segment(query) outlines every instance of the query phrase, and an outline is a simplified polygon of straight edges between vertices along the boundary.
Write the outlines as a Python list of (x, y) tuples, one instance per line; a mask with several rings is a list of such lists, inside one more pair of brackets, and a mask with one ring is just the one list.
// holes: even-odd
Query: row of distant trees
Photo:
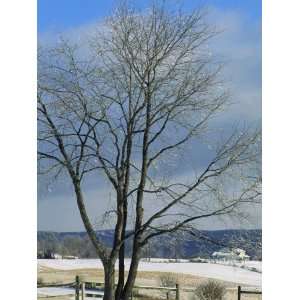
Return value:
[[(217, 237), (212, 234), (206, 237), (206, 240), (198, 238), (194, 236), (182, 235), (175, 234), (166, 236), (162, 239), (158, 238), (151, 241), (143, 250), (142, 258), (152, 258), (156, 257), (177, 259), (182, 258), (191, 258), (197, 256), (204, 258), (209, 258), (213, 252), (223, 247), (242, 248), (255, 260), (261, 260), (261, 231), (244, 231), (225, 234)], [(87, 236), (70, 236), (56, 237), (48, 233), (38, 238), (38, 258), (44, 258), (49, 259), (54, 258), (54, 253), (64, 256), (76, 256), (82, 258), (97, 258), (97, 254), (92, 244)], [(130, 242), (126, 248), (125, 256), (130, 258), (132, 250)]]
[(67, 237), (61, 241), (57, 240), (39, 240), (37, 245), (38, 253), (38, 258), (53, 258), (53, 254), (57, 253), (63, 256), (69, 255), (87, 258), (93, 258), (97, 257), (96, 252), (92, 244), (87, 237), (83, 238), (77, 237)]
[[(78, 237), (67, 237), (62, 240), (54, 240), (48, 239), (42, 240), (38, 240), (37, 253), (38, 258), (50, 259), (54, 258), (54, 254), (58, 254), (62, 256), (76, 256), (82, 258), (97, 258), (97, 254), (92, 244), (87, 237), (82, 238)], [(172, 247), (168, 249), (170, 251), (165, 251), (165, 249), (158, 249), (158, 245), (154, 243), (149, 244), (144, 250), (144, 252), (142, 256), (147, 258), (152, 257), (157, 257), (158, 253), (161, 257), (176, 258), (180, 258), (184, 257), (184, 251), (181, 247), (181, 243), (177, 240), (172, 241)]]

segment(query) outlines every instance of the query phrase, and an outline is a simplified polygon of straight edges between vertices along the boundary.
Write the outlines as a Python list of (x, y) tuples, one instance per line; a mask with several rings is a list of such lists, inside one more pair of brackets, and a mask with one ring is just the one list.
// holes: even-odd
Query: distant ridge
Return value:
[[(157, 237), (151, 241), (150, 245), (144, 248), (144, 256), (150, 257), (175, 258), (210, 257), (213, 252), (219, 250), (224, 247), (243, 248), (252, 259), (261, 260), (261, 239), (262, 233), (261, 229), (243, 230), (230, 229), (228, 230), (214, 230), (194, 231), (193, 235), (189, 234), (169, 234)], [(38, 252), (52, 251), (53, 252), (74, 255), (81, 257), (96, 257), (95, 252), (85, 232), (67, 232), (37, 231)], [(113, 241), (113, 230), (99, 230), (97, 233), (98, 238), (103, 241), (106, 245), (111, 246)], [(126, 255), (129, 256), (131, 252), (131, 241), (126, 242)]]

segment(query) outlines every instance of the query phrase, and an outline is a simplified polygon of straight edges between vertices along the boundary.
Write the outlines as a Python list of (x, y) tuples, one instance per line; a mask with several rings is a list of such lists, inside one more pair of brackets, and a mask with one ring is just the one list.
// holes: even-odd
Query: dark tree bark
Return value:
[(107, 266), (104, 266), (104, 279), (105, 277), (104, 286), (104, 295), (103, 299), (106, 300), (110, 300), (114, 299), (114, 295), (115, 277), (115, 273), (114, 266), (108, 263)]
[(139, 261), (140, 260), (141, 248), (138, 244), (135, 244), (133, 248), (133, 255), (132, 253), (130, 268), (128, 274), (127, 280), (125, 286), (121, 295), (121, 299), (126, 300), (127, 300), (130, 298), (135, 281), (137, 276)]
[[(126, 252), (125, 246), (125, 242), (123, 242), (122, 246), (120, 247), (119, 256), (119, 261), (118, 278), (118, 282), (117, 287), (115, 293), (115, 299), (121, 299), (122, 293), (124, 287), (125, 281), (125, 250)], [(124, 215), (124, 222), (123, 226), (121, 240), (125, 241), (127, 217), (127, 201), (124, 201), (123, 205)]]

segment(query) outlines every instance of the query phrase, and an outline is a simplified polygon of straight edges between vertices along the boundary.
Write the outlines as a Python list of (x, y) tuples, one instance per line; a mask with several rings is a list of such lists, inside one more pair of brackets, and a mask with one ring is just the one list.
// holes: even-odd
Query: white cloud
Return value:
[(225, 62), (223, 73), (224, 80), (230, 91), (232, 101), (234, 105), (230, 107), (230, 111), (222, 119), (227, 118), (239, 120), (254, 121), (261, 119), (261, 22), (257, 21), (256, 23), (250, 22), (244, 14), (236, 12), (225, 12), (212, 8), (210, 18), (216, 25), (218, 30), (222, 31), (212, 44), (215, 54), (220, 60)]

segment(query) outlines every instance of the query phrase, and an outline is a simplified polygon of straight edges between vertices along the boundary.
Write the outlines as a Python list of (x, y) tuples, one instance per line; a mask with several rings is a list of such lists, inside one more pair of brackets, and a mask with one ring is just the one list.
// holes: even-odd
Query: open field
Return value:
[[(141, 262), (140, 270), (136, 281), (136, 285), (147, 286), (160, 286), (160, 278), (162, 274), (170, 273), (177, 278), (182, 287), (193, 288), (210, 278), (221, 281), (227, 288), (235, 288), (240, 283), (232, 280), (225, 280), (219, 279), (220, 275), (227, 279), (233, 279), (238, 277), (242, 273), (249, 275), (238, 279), (240, 281), (246, 278), (249, 282), (260, 283), (261, 273), (253, 272), (235, 267), (215, 264), (203, 263), (155, 263)], [(78, 260), (38, 260), (38, 278), (45, 283), (64, 283), (73, 282), (77, 274), (82, 280), (86, 281), (103, 282), (104, 278), (103, 270), (99, 260), (87, 259), (80, 259)], [(162, 291), (139, 290), (140, 297), (137, 299), (158, 300), (166, 299), (166, 293)], [(237, 290), (228, 290), (226, 296), (226, 300), (237, 300)], [(256, 295), (242, 295), (242, 300), (260, 300), (262, 296)], [(190, 292), (182, 292), (181, 297), (184, 300), (194, 300), (194, 295)], [(67, 296), (52, 298), (56, 300), (69, 300), (74, 298)], [(241, 283), (241, 285), (246, 286), (261, 286), (257, 285)], [(193, 274), (203, 274), (203, 276)], [(252, 277), (252, 282), (248, 279)], [(170, 299), (175, 299), (172, 295)], [(43, 299), (41, 296), (37, 299)], [(253, 273), (250, 277), (249, 273)]]
[[(38, 277), (42, 279), (44, 283), (64, 283), (73, 282), (76, 275), (79, 275), (82, 280), (88, 281), (103, 282), (104, 280), (104, 275), (103, 270), (93, 269), (82, 269), (63, 270), (48, 268), (43, 268), (38, 270)], [(139, 271), (137, 280), (136, 281), (136, 285), (159, 286), (160, 282), (160, 276), (163, 274), (167, 274), (170, 272), (155, 272)], [(182, 286), (189, 287), (193, 287), (207, 280), (207, 278), (192, 275), (188, 275), (177, 273), (171, 273), (176, 277), (178, 281)], [(235, 283), (227, 282), (223, 282), (226, 286), (231, 287), (237, 286)], [(118, 272), (116, 272), (116, 276), (118, 276)]]
[[(149, 262), (141, 261), (139, 267), (140, 274), (147, 272), (148, 274), (160, 272), (178, 273), (178, 276), (189, 277), (193, 276), (196, 278), (209, 278), (219, 280), (227, 283), (230, 285), (234, 284), (239, 285), (252, 286), (261, 287), (261, 273), (255, 272), (237, 267), (211, 263), (192, 263), (188, 262), (174, 263), (167, 263)], [(63, 271), (81, 269), (95, 269), (99, 272), (102, 272), (103, 268), (99, 259), (86, 259), (68, 260), (60, 259), (58, 260), (38, 260), (39, 269), (40, 268), (46, 267)], [(130, 260), (126, 260), (125, 265), (125, 269), (128, 270), (130, 262)], [(255, 266), (258, 267), (258, 261)], [(256, 263), (254, 262), (248, 262), (251, 263)]]

